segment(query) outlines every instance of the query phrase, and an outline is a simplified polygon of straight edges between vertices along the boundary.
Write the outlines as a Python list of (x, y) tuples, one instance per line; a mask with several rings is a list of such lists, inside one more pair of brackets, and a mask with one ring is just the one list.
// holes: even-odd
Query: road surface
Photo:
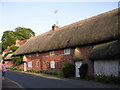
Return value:
[(6, 73), (6, 77), (16, 82), (22, 86), (22, 87), (27, 88), (117, 88), (119, 87), (115, 85), (111, 85), (103, 84), (91, 81), (79, 80), (70, 79), (60, 78), (55, 77), (41, 74), (36, 74), (36, 75), (25, 73), (13, 71), (7, 71)]

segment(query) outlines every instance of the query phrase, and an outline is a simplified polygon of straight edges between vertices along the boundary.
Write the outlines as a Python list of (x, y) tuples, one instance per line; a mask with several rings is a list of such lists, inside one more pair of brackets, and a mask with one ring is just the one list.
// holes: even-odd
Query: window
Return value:
[(50, 68), (55, 68), (55, 61), (50, 61)]
[(50, 51), (50, 54), (51, 56), (54, 55), (54, 51)]
[(40, 66), (39, 65), (39, 61), (36, 61), (36, 67)]
[(64, 49), (64, 53), (65, 55), (69, 55), (70, 53), (70, 49)]
[(36, 56), (39, 56), (39, 53), (36, 53)]
[(32, 62), (28, 62), (28, 67), (31, 68), (32, 68)]
[(27, 56), (30, 57), (31, 57), (31, 55)]

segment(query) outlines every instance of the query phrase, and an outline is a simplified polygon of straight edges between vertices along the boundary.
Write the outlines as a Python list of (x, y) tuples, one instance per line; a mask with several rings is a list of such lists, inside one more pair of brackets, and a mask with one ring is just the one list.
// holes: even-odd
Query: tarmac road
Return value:
[(80, 80), (68, 79), (55, 77), (47, 75), (39, 74), (31, 74), (22, 72), (12, 71), (7, 71), (6, 73), (6, 77), (16, 82), (22, 86), (24, 88), (118, 88), (118, 86), (114, 85), (103, 84), (91, 81)]

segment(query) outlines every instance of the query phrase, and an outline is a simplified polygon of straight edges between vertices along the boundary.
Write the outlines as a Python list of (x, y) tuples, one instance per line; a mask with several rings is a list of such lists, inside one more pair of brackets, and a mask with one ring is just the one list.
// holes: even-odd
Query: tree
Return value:
[(13, 51), (11, 52), (14, 52), (20, 47), (18, 46), (13, 46), (9, 48)]
[(8, 30), (4, 32), (1, 40), (2, 40), (2, 50), (4, 50), (8, 47), (6, 46), (12, 46), (10, 45), (15, 44), (15, 40), (17, 39), (22, 40), (28, 39), (33, 36), (35, 36), (35, 34), (31, 29), (22, 27), (19, 27), (15, 28), (15, 31), (9, 30)]
[(15, 33), (18, 37), (21, 36), (25, 39), (29, 39), (30, 37), (35, 36), (35, 33), (30, 29), (28, 28), (18, 27), (15, 29)]

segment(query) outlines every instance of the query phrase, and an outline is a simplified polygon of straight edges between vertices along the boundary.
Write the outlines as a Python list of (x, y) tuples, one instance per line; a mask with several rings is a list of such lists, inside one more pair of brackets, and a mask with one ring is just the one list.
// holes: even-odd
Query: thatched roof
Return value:
[(107, 41), (117, 39), (119, 35), (120, 37), (120, 32), (118, 32), (118, 17), (120, 12), (118, 12), (118, 9), (117, 9), (110, 11), (93, 17), (77, 22), (63, 27), (58, 29), (54, 31), (52, 30), (43, 34), (37, 36), (28, 41), (21, 47), (17, 50), (15, 51), (14, 55), (27, 54), (27, 53), (40, 52), (46, 51), (53, 50), (61, 49), (69, 47), (75, 47), (77, 46), (90, 44), (99, 42), (103, 41)]
[(109, 59), (107, 60), (116, 59), (120, 59), (120, 41), (114, 41), (112, 42), (100, 45), (94, 47), (90, 54), (90, 59), (93, 60), (100, 60)]
[(5, 59), (6, 60), (12, 60), (12, 58), (11, 58), (13, 54), (8, 54)]

